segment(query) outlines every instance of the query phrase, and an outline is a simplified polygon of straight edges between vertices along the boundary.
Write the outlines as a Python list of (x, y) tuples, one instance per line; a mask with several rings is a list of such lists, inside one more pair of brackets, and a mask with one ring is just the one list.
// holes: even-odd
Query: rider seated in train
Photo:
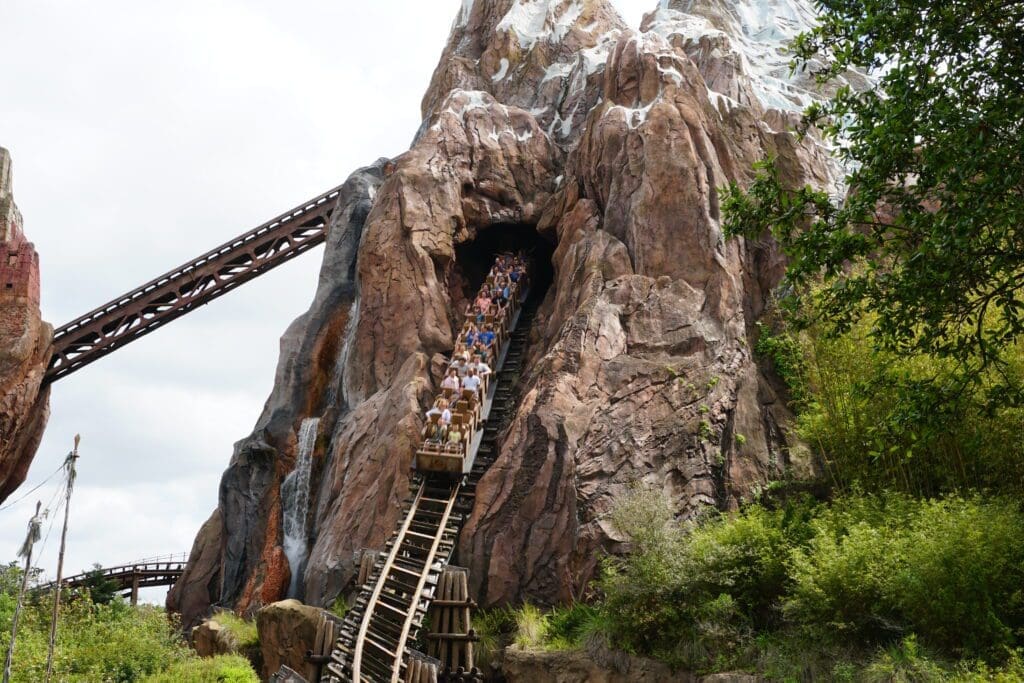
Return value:
[(456, 357), (451, 367), (455, 369), (457, 374), (460, 378), (466, 375), (468, 368), (468, 364), (469, 352), (463, 352)]
[(423, 437), (425, 442), (439, 444), (445, 440), (446, 436), (445, 429), (437, 423), (429, 420), (423, 431)]
[(461, 446), (463, 438), (463, 436), (460, 425), (452, 425), (448, 430), (446, 440), (448, 444)]
[(478, 377), (484, 377), (489, 376), (492, 372), (492, 370), (488, 364), (481, 358), (477, 358), (470, 367), (474, 368)]
[(441, 385), (443, 389), (449, 389), (456, 392), (460, 390), (460, 379), (457, 368), (450, 367), (447, 375), (444, 379)]
[(479, 394), (482, 381), (479, 375), (477, 375), (476, 368), (475, 366), (470, 366), (467, 376), (462, 380), (462, 388), (470, 390), (473, 392), (474, 400), (479, 401)]
[(507, 298), (501, 298), (494, 304), (494, 315), (496, 320), (502, 320), (507, 316), (509, 302)]
[(487, 293), (485, 287), (479, 291), (478, 296), (474, 302), (478, 310), (482, 312), (486, 315), (489, 311), (491, 300)]
[(440, 396), (436, 398), (436, 399), (432, 407), (426, 411), (425, 416), (429, 419), (433, 416), (440, 415), (447, 406), (447, 401), (444, 397)]
[(496, 336), (495, 332), (490, 329), (485, 329), (480, 333), (478, 338), (479, 342), (484, 348), (489, 349), (494, 343)]

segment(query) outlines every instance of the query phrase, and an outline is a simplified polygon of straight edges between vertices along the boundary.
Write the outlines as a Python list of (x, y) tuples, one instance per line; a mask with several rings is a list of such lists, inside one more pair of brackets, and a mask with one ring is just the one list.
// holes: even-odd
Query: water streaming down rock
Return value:
[(284, 551), (289, 563), (291, 576), (287, 597), (296, 597), (307, 557), (308, 549), (306, 521), (308, 516), (312, 454), (314, 449), (320, 418), (307, 418), (302, 421), (299, 429), (297, 441), (297, 461), (294, 469), (286, 476), (281, 486), (281, 495), (283, 514)]

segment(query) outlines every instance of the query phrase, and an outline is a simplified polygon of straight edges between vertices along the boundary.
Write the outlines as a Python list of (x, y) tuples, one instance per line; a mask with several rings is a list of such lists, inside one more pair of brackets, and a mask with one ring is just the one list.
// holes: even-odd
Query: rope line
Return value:
[(56, 470), (34, 487), (17, 499), (2, 506), (0, 506), (0, 512), (14, 506), (21, 502), (49, 481), (64, 468), (63, 460)]

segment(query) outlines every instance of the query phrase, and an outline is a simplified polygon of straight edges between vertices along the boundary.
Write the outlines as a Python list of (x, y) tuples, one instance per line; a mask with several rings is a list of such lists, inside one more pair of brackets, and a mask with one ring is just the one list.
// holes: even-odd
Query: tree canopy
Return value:
[[(830, 100), (805, 111), (802, 133), (815, 126), (831, 141), (847, 170), (848, 195), (840, 199), (812, 189), (784, 187), (769, 159), (762, 163), (755, 181), (745, 191), (733, 184), (724, 201), (727, 234), (759, 235), (770, 229), (789, 257), (790, 309), (809, 312), (802, 323), (815, 319), (842, 333), (867, 315), (873, 322), (872, 336), (879, 347), (898, 352), (922, 352), (956, 361), (968, 379), (1001, 372), (1001, 353), (1024, 334), (1024, 139), (1024, 0), (819, 0), (820, 25), (794, 42), (795, 68), (817, 68), (820, 82), (832, 81), (851, 68), (873, 75), (878, 87), (862, 91), (842, 86)], [(1000, 399), (1020, 402), (1019, 378), (1005, 377), (993, 386)]]

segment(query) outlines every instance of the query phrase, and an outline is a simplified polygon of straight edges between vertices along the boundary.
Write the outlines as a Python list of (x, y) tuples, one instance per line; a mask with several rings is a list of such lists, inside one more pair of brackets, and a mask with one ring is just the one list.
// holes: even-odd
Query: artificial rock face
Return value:
[(34, 247), (24, 235), (21, 215), (13, 199), (11, 157), (6, 149), (0, 148), (0, 503), (24, 481), (49, 416), (49, 388), (42, 388), (42, 380), (51, 356), (52, 327), (41, 320), (39, 304), (39, 259)]
[[(477, 488), (476, 506), (461, 535), (457, 561), (469, 567), (476, 596), (484, 605), (523, 598), (550, 603), (579, 595), (604, 552), (619, 552), (622, 542), (604, 514), (635, 482), (664, 491), (682, 517), (710, 506), (727, 510), (784, 470), (807, 475), (812, 465), (792, 453), (784, 430), (788, 414), (751, 355), (752, 331), (785, 267), (773, 242), (725, 241), (720, 226), (720, 187), (750, 181), (752, 162), (772, 153), (789, 183), (830, 187), (837, 177), (827, 153), (812, 137), (799, 140), (785, 127), (811, 91), (755, 66), (753, 38), (726, 21), (712, 26), (706, 15), (752, 16), (745, 2), (670, 3), (645, 17), (643, 32), (628, 30), (609, 3), (601, 0), (465, 0), (423, 103), (424, 120), (408, 153), (353, 173), (333, 219), (315, 303), (286, 331), (274, 390), (253, 434), (240, 442), (222, 481), (218, 511), (199, 534), (186, 575), (171, 595), (188, 624), (208, 602), (250, 611), (285, 596), (291, 571), (302, 572), (296, 593), (312, 604), (328, 604), (352, 583), (361, 548), (382, 548), (398, 516), (424, 408), (435, 392), (474, 276), (473, 245), (526, 231), (551, 254), (552, 279), (534, 324), (516, 412), (496, 460)], [(308, 518), (308, 560), (292, 567), (285, 555), (283, 479), (296, 465), (300, 423), (319, 416)], [(799, 87), (800, 98), (764, 94)], [(803, 18), (808, 6), (789, 0)]]

